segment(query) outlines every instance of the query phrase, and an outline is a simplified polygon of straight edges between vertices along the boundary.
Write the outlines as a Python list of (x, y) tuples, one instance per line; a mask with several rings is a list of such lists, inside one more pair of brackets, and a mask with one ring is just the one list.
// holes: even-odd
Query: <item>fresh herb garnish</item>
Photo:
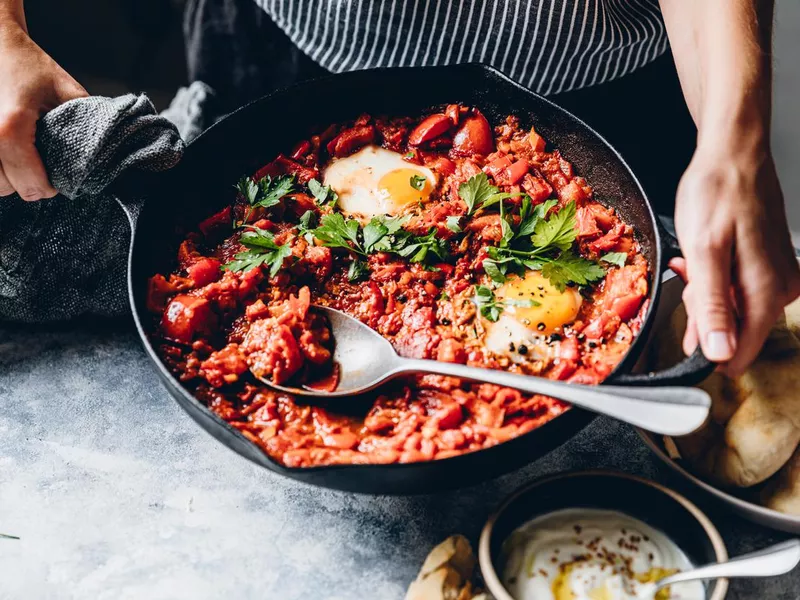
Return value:
[(339, 213), (332, 213), (322, 216), (320, 225), (312, 231), (312, 234), (326, 246), (336, 248), (343, 248), (354, 252), (363, 256), (367, 256), (360, 240), (361, 224), (355, 219), (350, 218), (346, 219)]
[(554, 287), (563, 292), (568, 284), (584, 285), (602, 278), (606, 272), (601, 266), (570, 251), (576, 236), (576, 210), (574, 202), (569, 203), (553, 214), (547, 215), (557, 202), (551, 199), (531, 209), (529, 198), (524, 197), (520, 209), (520, 222), (516, 230), (504, 212), (502, 199), (500, 205), (502, 236), (498, 246), (487, 248), (488, 258), (483, 261), (484, 270), (494, 282), (503, 283), (511, 273), (523, 276), (526, 269), (541, 271)]
[(601, 257), (600, 260), (621, 267), (625, 266), (628, 254), (624, 252), (609, 252)]
[(358, 259), (354, 259), (350, 264), (347, 275), (350, 282), (354, 282), (364, 277), (369, 271), (367, 263), (365, 261)]
[(538, 248), (557, 248), (563, 251), (570, 249), (576, 238), (576, 207), (575, 202), (570, 202), (547, 219), (541, 218), (536, 222), (531, 240), (534, 246)]
[(299, 235), (306, 239), (306, 242), (313, 243), (313, 235), (312, 230), (317, 227), (318, 221), (318, 214), (311, 210), (307, 210), (300, 218), (297, 227)]
[(426, 177), (418, 175), (413, 175), (410, 179), (410, 186), (417, 190), (421, 191), (424, 187), (427, 180)]
[(354, 218), (345, 219), (340, 213), (333, 213), (322, 217), (320, 226), (310, 232), (326, 246), (344, 248), (362, 257), (379, 252), (386, 252), (396, 254), (408, 259), (412, 262), (425, 262), (432, 259), (445, 260), (447, 256), (447, 248), (446, 241), (437, 237), (433, 228), (426, 236), (418, 236), (401, 228), (411, 217), (375, 217), (364, 227)]
[(320, 182), (315, 179), (311, 179), (307, 185), (309, 190), (315, 199), (316, 203), (321, 206), (328, 206), (332, 207), (336, 205), (338, 201), (338, 194), (328, 185), (323, 186)]
[(287, 195), (293, 192), (295, 180), (294, 175), (286, 175), (273, 178), (269, 174), (256, 183), (249, 177), (242, 177), (235, 187), (245, 199), (249, 206), (245, 217), (242, 223), (235, 225), (240, 226), (247, 223), (254, 209), (259, 208), (269, 208), (278, 204)]
[(291, 249), (290, 244), (279, 245), (275, 243), (274, 237), (271, 232), (255, 227), (251, 227), (246, 231), (242, 233), (239, 240), (248, 250), (236, 254), (233, 261), (223, 265), (223, 269), (235, 272), (246, 272), (263, 265), (269, 268), (270, 277), (274, 277), (280, 269), (285, 259), (291, 255)]
[(543, 276), (547, 278), (554, 287), (563, 292), (569, 284), (586, 285), (605, 277), (605, 271), (601, 266), (567, 250), (556, 258), (543, 263), (541, 271)]
[(487, 286), (479, 285), (475, 285), (473, 300), (478, 307), (481, 315), (488, 320), (494, 322), (498, 320), (500, 315), (507, 306), (530, 307), (540, 306), (541, 304), (531, 299), (523, 300), (510, 299), (498, 300), (495, 295), (493, 290)]
[(522, 192), (510, 193), (503, 193), (495, 186), (489, 183), (488, 176), (482, 172), (473, 176), (467, 181), (459, 186), (458, 192), (460, 197), (467, 204), (467, 215), (469, 216), (479, 208), (487, 208), (505, 199), (522, 195)]
[(407, 258), (412, 262), (425, 262), (429, 259), (433, 259), (433, 262), (441, 262), (447, 259), (447, 248), (446, 241), (436, 236), (436, 229), (432, 227), (428, 234), (424, 236), (415, 236), (410, 234), (403, 239), (404, 244), (400, 247), (392, 250), (401, 256)]
[(451, 215), (446, 218), (446, 227), (451, 231), (455, 233), (460, 233), (462, 230), (460, 223), (462, 217), (455, 215)]

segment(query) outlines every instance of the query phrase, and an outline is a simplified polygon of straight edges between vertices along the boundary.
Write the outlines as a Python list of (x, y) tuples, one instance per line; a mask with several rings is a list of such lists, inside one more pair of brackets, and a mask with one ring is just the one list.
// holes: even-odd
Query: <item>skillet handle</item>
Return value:
[[(716, 364), (709, 360), (704, 355), (699, 345), (692, 355), (686, 357), (675, 365), (656, 372), (625, 374), (620, 374), (608, 382), (617, 385), (659, 386), (672, 386), (676, 385), (689, 386), (697, 385), (708, 377), (716, 369)], [(665, 258), (664, 264), (672, 258), (683, 256), (677, 239), (663, 227), (661, 220), (657, 219), (662, 251)]]

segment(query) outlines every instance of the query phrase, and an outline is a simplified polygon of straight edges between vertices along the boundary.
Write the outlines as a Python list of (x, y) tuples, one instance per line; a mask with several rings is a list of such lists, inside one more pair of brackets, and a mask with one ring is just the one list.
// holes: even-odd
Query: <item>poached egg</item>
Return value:
[(426, 202), (436, 186), (437, 178), (433, 171), (423, 166), (415, 165), (404, 160), (401, 154), (373, 145), (369, 145), (349, 156), (335, 160), (328, 165), (323, 172), (323, 184), (331, 187), (339, 196), (338, 204), (342, 212), (367, 218), (379, 215), (396, 215), (402, 212), (405, 207), (418, 202)]

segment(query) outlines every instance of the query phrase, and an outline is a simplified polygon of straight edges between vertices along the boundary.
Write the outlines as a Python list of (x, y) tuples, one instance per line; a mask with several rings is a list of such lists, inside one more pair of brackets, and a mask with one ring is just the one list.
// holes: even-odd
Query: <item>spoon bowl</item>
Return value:
[(678, 573), (644, 585), (639, 588), (638, 597), (644, 600), (651, 600), (657, 591), (671, 585), (696, 580), (727, 578), (756, 577), (765, 577), (781, 575), (793, 570), (800, 562), (800, 540), (793, 539), (722, 562), (702, 566)]
[(707, 419), (711, 404), (710, 396), (703, 390), (686, 387), (656, 387), (592, 386), (564, 383), (543, 378), (432, 360), (404, 358), (398, 355), (389, 341), (365, 324), (341, 311), (327, 307), (315, 305), (311, 308), (324, 315), (328, 320), (335, 343), (332, 359), (339, 373), (338, 386), (332, 391), (277, 385), (268, 378), (252, 373), (267, 386), (298, 396), (331, 399), (347, 399), (374, 389), (397, 377), (429, 373), (494, 384), (534, 394), (541, 394), (569, 402), (576, 406), (664, 435), (685, 435), (698, 429)]

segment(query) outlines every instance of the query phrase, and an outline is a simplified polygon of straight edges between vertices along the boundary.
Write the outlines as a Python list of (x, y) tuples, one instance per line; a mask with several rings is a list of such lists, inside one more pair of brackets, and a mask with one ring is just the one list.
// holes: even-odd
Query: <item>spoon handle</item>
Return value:
[(389, 376), (416, 373), (431, 373), (491, 383), (505, 387), (514, 388), (524, 392), (551, 396), (588, 410), (614, 418), (659, 434), (680, 436), (695, 431), (706, 421), (711, 404), (710, 396), (704, 391), (696, 388), (678, 387), (652, 387), (592, 386), (576, 384), (568, 384), (539, 377), (507, 373), (499, 370), (476, 368), (458, 364), (418, 359), (401, 359), (392, 371)]
[(725, 562), (712, 564), (676, 574), (660, 580), (656, 583), (656, 588), (662, 588), (673, 584), (700, 579), (709, 579), (743, 577), (761, 577), (781, 575), (790, 571), (796, 567), (800, 561), (800, 540), (793, 539), (761, 550), (746, 554)]

